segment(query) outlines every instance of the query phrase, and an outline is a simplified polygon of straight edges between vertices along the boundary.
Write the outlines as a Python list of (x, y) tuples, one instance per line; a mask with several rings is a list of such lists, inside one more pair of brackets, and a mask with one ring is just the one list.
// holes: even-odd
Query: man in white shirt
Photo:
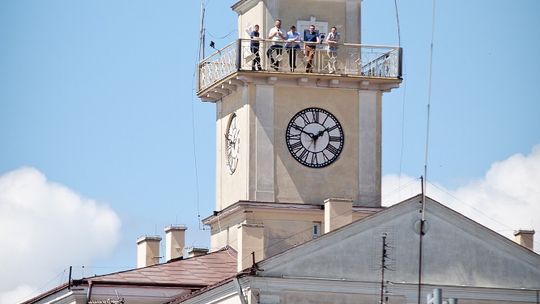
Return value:
[(279, 65), (282, 55), (283, 50), (283, 46), (282, 42), (288, 38), (281, 29), (281, 20), (277, 19), (275, 22), (275, 26), (269, 32), (268, 39), (272, 39), (272, 44), (268, 50), (267, 55), (270, 60), (272, 68), (277, 71), (279, 69)]
[(328, 67), (329, 73), (336, 73), (336, 63), (337, 59), (338, 43), (340, 39), (340, 35), (337, 31), (337, 27), (333, 26), (330, 33), (328, 34), (325, 42), (328, 44), (327, 50), (327, 54), (329, 58), (328, 63)]

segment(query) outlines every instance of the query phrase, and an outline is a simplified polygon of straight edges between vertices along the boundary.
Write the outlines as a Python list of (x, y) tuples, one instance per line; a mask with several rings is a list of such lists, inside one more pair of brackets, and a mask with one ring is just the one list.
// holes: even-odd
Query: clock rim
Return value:
[[(239, 157), (238, 156), (239, 153), (236, 154), (238, 155), (234, 158), (236, 161), (233, 169), (232, 167), (231, 160), (229, 159), (233, 158), (233, 157), (228, 154), (226, 149), (225, 157), (226, 155), (226, 164), (229, 170), (229, 175), (233, 175), (236, 171), (238, 164)], [(231, 130), (231, 127), (233, 120), (238, 118), (237, 114), (233, 112), (230, 117), (227, 126), (226, 131), (224, 135), (225, 139), (226, 147), (228, 147), (229, 143), (229, 141), (228, 136)], [(240, 130), (240, 128), (238, 125), (238, 130)], [(239, 148), (238, 146), (238, 150), (239, 152)]]
[[(343, 151), (345, 144), (345, 133), (342, 126), (340, 121), (334, 114), (327, 110), (323, 108), (319, 107), (308, 107), (299, 111), (292, 116), (287, 125), (285, 132), (285, 139), (286, 145), (290, 155), (298, 162), (304, 166), (310, 168), (318, 169), (327, 167), (331, 165), (337, 161), (341, 155)], [(291, 151), (291, 146), (289, 142), (289, 136), (288, 138), (289, 130), (292, 128), (291, 125), (301, 113), (311, 110), (311, 109), (315, 109), (323, 112), (330, 116), (330, 118), (334, 120), (340, 132), (340, 141), (339, 152), (331, 159), (322, 165), (314, 165), (297, 158), (296, 154)], [(303, 145), (302, 145), (303, 149), (307, 148)], [(327, 149), (325, 148), (323, 151)]]

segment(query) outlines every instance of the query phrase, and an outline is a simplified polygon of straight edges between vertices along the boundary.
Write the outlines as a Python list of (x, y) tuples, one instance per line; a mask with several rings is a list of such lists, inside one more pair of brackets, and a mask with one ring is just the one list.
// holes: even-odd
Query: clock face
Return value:
[(324, 109), (318, 108), (307, 108), (294, 115), (287, 126), (286, 135), (286, 140), (287, 146), (291, 154), (297, 161), (306, 166), (314, 168), (321, 168), (329, 165), (337, 160), (343, 148), (344, 142), (344, 133), (341, 125), (334, 115)]
[(225, 136), (226, 142), (226, 159), (228, 168), (231, 175), (235, 172), (238, 162), (240, 140), (239, 136), (240, 130), (237, 116), (233, 113), (230, 119)]

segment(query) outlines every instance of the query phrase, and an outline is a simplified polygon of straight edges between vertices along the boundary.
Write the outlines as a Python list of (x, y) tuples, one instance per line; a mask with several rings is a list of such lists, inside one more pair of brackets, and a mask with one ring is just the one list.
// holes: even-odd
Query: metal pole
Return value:
[(418, 271), (418, 304), (421, 304), (422, 282), (422, 274), (423, 252), (423, 244), (424, 222), (424, 209), (425, 201), (424, 202), (425, 197), (424, 178), (422, 175), (421, 179), (422, 201), (422, 208), (421, 212), (422, 212), (420, 223), (419, 232), (419, 248)]
[(68, 284), (68, 290), (71, 290), (72, 273), (72, 266), (70, 266), (69, 269)]
[(201, 3), (201, 15), (200, 20), (201, 18), (200, 31), (200, 43), (199, 58), (199, 62), (205, 58), (205, 29), (204, 25), (205, 13), (204, 0), (202, 0)]
[(383, 233), (382, 238), (382, 246), (381, 265), (381, 278), (380, 297), (380, 304), (383, 304), (384, 302), (384, 279), (385, 265), (386, 245), (386, 233)]

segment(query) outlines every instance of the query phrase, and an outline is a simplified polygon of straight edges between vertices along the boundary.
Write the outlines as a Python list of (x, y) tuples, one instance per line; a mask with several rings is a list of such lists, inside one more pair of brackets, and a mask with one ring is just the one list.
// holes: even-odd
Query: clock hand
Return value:
[(327, 130), (327, 129), (327, 128), (320, 131), (316, 134), (314, 134), (313, 138), (315, 141), (324, 134)]
[(307, 134), (309, 137), (313, 139), (313, 138), (315, 135), (311, 133), (304, 131), (303, 129), (296, 125), (293, 125), (293, 129), (294, 128), (298, 130), (303, 133)]

